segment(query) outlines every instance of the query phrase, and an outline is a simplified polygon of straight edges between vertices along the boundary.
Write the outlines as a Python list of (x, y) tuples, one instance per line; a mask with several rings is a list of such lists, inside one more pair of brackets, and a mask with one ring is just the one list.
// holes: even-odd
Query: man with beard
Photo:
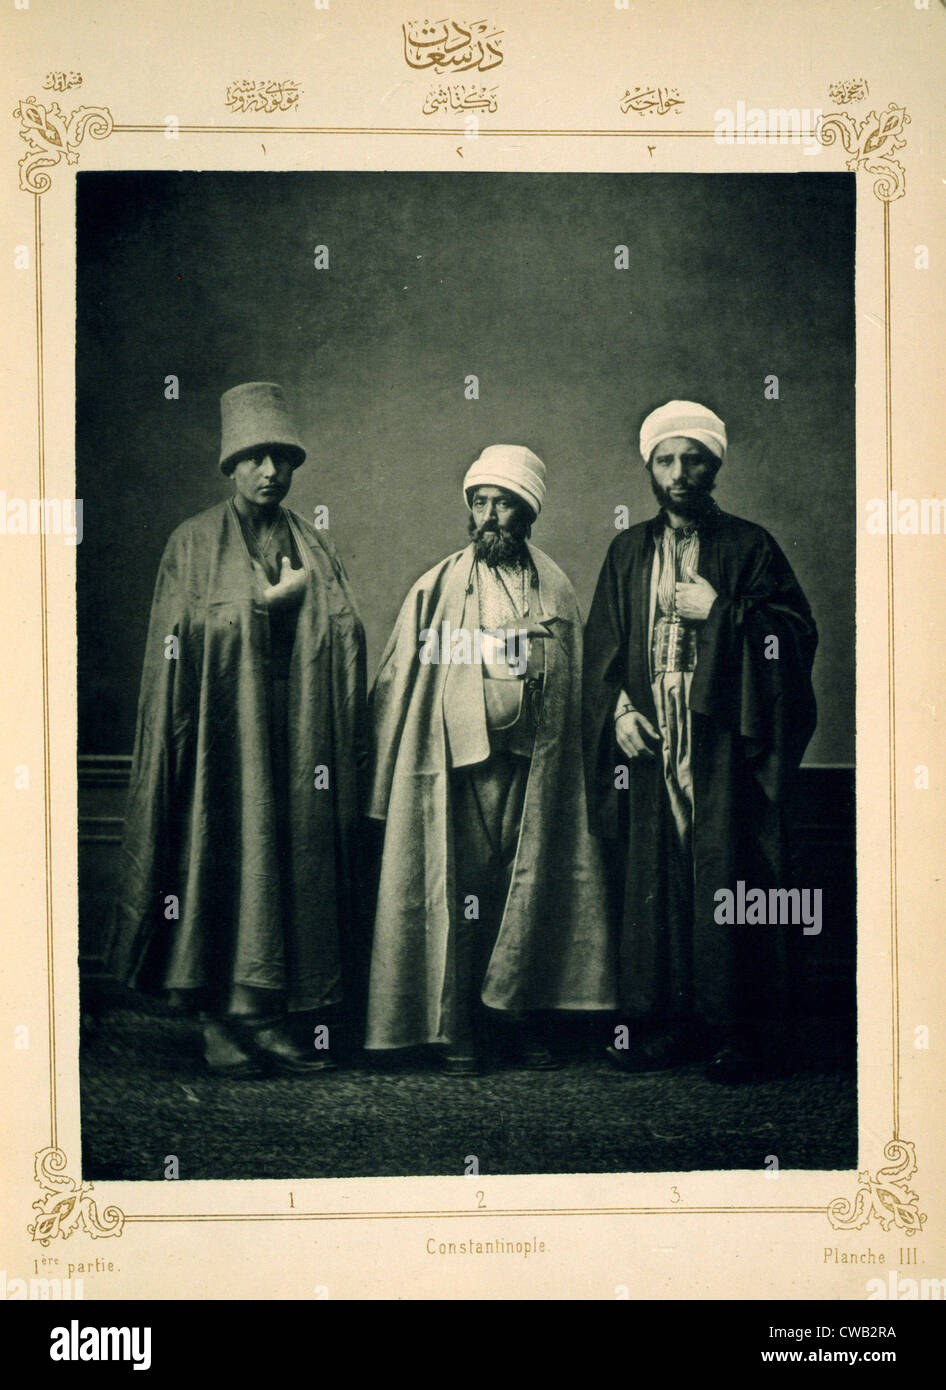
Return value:
[(386, 822), (370, 973), (367, 1046), (375, 1050), (440, 1043), (451, 1072), (474, 1072), (485, 1047), (487, 1018), (505, 1033), (504, 1046), (523, 1066), (546, 1067), (555, 1063), (526, 1016), (534, 1010), (603, 1010), (615, 1005), (601, 863), (587, 825), (580, 740), (581, 622), (572, 586), (559, 568), (528, 539), (546, 495), (545, 466), (532, 451), (518, 445), (488, 446), (467, 473), (462, 489), (470, 514), (470, 544), (423, 575), (408, 594), (380, 664), (370, 701), (374, 748), (373, 782), (368, 814)]
[(715, 413), (692, 401), (671, 401), (648, 415), (640, 430), (640, 449), (661, 511), (615, 537), (601, 572), (585, 635), (584, 729), (589, 808), (593, 829), (625, 849), (621, 910), (619, 985), (624, 1022), (616, 1031), (611, 1061), (635, 1071), (711, 1056), (708, 1073), (714, 1080), (737, 1081), (757, 1073), (787, 1007), (786, 937), (784, 927), (717, 924), (718, 890), (784, 885), (787, 868), (783, 813), (788, 789), (816, 723), (810, 675), (818, 636), (806, 599), (782, 551), (764, 528), (721, 511), (710, 494), (727, 448), (726, 426)]

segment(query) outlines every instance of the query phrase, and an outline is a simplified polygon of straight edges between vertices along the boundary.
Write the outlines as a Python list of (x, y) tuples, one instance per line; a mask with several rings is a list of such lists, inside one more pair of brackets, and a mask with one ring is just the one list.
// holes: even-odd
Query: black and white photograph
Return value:
[(848, 173), (87, 171), (76, 173), (76, 479), (84, 536), (76, 551), (81, 1166), (95, 1182), (855, 1169), (858, 1161), (855, 830), (855, 174)]

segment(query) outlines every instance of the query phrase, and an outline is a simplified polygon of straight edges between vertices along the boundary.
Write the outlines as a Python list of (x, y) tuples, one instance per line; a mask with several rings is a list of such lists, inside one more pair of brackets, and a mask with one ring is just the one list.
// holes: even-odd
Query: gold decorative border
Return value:
[[(22, 100), (12, 113), (30, 150), (19, 162), (21, 190), (36, 193), (47, 192), (52, 183), (46, 170), (59, 164), (64, 157), (69, 165), (78, 162), (79, 149), (87, 133), (100, 140), (113, 133), (167, 133), (164, 124), (116, 124), (108, 107), (79, 107), (66, 118), (55, 101), (47, 106), (30, 96)], [(839, 141), (847, 152), (846, 167), (853, 172), (866, 172), (875, 176), (874, 195), (887, 203), (905, 194), (905, 170), (894, 155), (905, 147), (904, 128), (911, 120), (905, 108), (891, 101), (886, 109), (855, 119), (848, 111), (822, 114), (816, 135), (826, 148)], [(411, 127), (348, 127), (191, 125), (178, 123), (176, 129), (183, 134), (291, 134), (315, 136), (334, 135), (421, 135), (452, 138), (465, 135), (465, 128)], [(484, 128), (479, 137), (506, 137), (678, 138), (719, 139), (716, 130), (676, 130), (660, 127), (597, 130), (579, 129), (524, 129)], [(756, 134), (746, 143), (783, 144), (787, 143), (778, 131)]]
[(76, 1232), (96, 1238), (121, 1235), (125, 1220), (125, 1214), (115, 1205), (105, 1206), (100, 1220), (96, 1203), (90, 1195), (94, 1185), (63, 1175), (67, 1165), (66, 1154), (54, 1147), (48, 1147), (36, 1153), (34, 1161), (34, 1178), (46, 1194), (31, 1204), (38, 1217), (27, 1228), (35, 1241), (46, 1247), (57, 1235), (66, 1239)]
[(904, 108), (891, 102), (886, 109), (878, 113), (872, 110), (863, 118), (855, 119), (847, 111), (822, 116), (819, 129), (820, 140), (827, 147), (839, 140), (847, 152), (846, 168), (856, 172), (864, 171), (875, 176), (874, 195), (885, 202), (894, 201), (905, 194), (905, 170), (894, 154), (906, 146), (906, 138), (900, 138), (910, 119)]
[(860, 1229), (876, 1216), (885, 1232), (895, 1226), (909, 1236), (917, 1235), (927, 1219), (919, 1210), (919, 1197), (904, 1184), (916, 1171), (915, 1146), (909, 1142), (892, 1140), (885, 1146), (884, 1155), (888, 1161), (887, 1166), (878, 1169), (876, 1177), (866, 1170), (858, 1174), (859, 1186), (852, 1202), (840, 1197), (833, 1200), (828, 1207), (828, 1219), (834, 1229)]
[[(916, 1194), (904, 1184), (917, 1170), (914, 1144), (900, 1138), (900, 1002), (896, 810), (895, 693), (895, 584), (893, 537), (887, 531), (885, 564), (887, 580), (890, 914), (892, 1029), (892, 1138), (884, 1147), (885, 1167), (859, 1172), (855, 1198), (836, 1197), (826, 1206), (681, 1205), (592, 1208), (528, 1208), (469, 1210), (253, 1213), (126, 1214), (115, 1205), (105, 1206), (100, 1220), (90, 1184), (61, 1175), (68, 1163), (57, 1138), (50, 786), (47, 579), (45, 536), (40, 536), (47, 985), (49, 1025), (50, 1144), (34, 1155), (34, 1178), (46, 1195), (32, 1204), (39, 1216), (27, 1229), (41, 1245), (79, 1230), (94, 1237), (120, 1236), (131, 1223), (207, 1221), (324, 1221), (536, 1216), (764, 1214), (824, 1215), (835, 1230), (860, 1229), (876, 1217), (885, 1231), (895, 1227), (912, 1236), (920, 1232), (926, 1220)], [(19, 102), (13, 113), (29, 151), (19, 162), (21, 190), (34, 194), (34, 261), (36, 278), (37, 402), (39, 496), (45, 496), (45, 479), (41, 195), (51, 187), (50, 170), (63, 162), (75, 165), (86, 133), (98, 141), (114, 133), (165, 133), (164, 124), (117, 124), (107, 107), (79, 107), (65, 117), (55, 101), (47, 106), (30, 96)], [(847, 170), (873, 176), (872, 192), (882, 205), (884, 288), (885, 470), (888, 496), (893, 489), (890, 252), (890, 204), (906, 194), (906, 172), (896, 156), (906, 145), (904, 128), (911, 120), (904, 107), (892, 103), (857, 120), (846, 111), (822, 115), (817, 134), (824, 145), (842, 144)], [(464, 134), (463, 128), (178, 125), (181, 134), (417, 135), (455, 138)], [(479, 137), (637, 138), (717, 139), (714, 130), (644, 129), (483, 129)], [(786, 144), (775, 132), (751, 143)]]
[(79, 149), (87, 133), (97, 140), (105, 139), (114, 129), (111, 115), (106, 108), (81, 106), (64, 118), (57, 101), (46, 105), (30, 96), (19, 102), (12, 115), (20, 122), (19, 136), (27, 143), (28, 151), (19, 162), (20, 190), (38, 194), (50, 190), (51, 180), (47, 170), (56, 166), (65, 158), (67, 164), (77, 164)]

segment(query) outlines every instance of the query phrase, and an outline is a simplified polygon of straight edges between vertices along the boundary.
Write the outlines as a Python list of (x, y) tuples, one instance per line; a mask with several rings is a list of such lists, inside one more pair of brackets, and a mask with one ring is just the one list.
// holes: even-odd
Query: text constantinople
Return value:
[(512, 1255), (528, 1259), (531, 1255), (547, 1253), (545, 1242), (534, 1237), (530, 1239), (513, 1241), (500, 1238), (480, 1241), (473, 1238), (463, 1241), (440, 1241), (430, 1236), (426, 1241), (425, 1248), (428, 1255), (446, 1256), (465, 1255)]

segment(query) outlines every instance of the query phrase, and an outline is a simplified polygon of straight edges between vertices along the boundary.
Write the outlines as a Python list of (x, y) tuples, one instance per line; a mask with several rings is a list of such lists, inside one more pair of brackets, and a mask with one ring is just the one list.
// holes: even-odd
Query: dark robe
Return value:
[[(329, 539), (287, 508), (284, 512), (308, 581), (297, 610), (288, 670), (273, 650), (270, 617), (234, 507), (228, 500), (186, 521), (170, 536), (156, 581), (144, 661), (114, 921), (107, 958), (114, 975), (135, 988), (197, 990), (208, 1009), (225, 1011), (232, 984), (283, 992), (288, 1010), (314, 1009), (340, 1001), (347, 932), (356, 917), (354, 905), (366, 677), (364, 635), (343, 568)], [(171, 636), (177, 639), (178, 655), (169, 657)]]
[[(817, 718), (810, 676), (818, 636), (808, 604), (783, 552), (764, 528), (716, 509), (701, 523), (698, 571), (719, 594), (706, 621), (698, 624), (698, 656), (690, 694), (694, 817), (691, 860), (681, 852), (673, 827), (659, 747), (654, 758), (627, 758), (615, 740), (613, 717), (621, 688), (656, 729), (658, 723), (647, 658), (650, 591), (659, 516), (620, 533), (612, 543), (600, 575), (584, 638), (583, 729), (590, 823), (597, 835), (620, 841), (625, 850), (622, 883), (617, 884), (621, 1003), (629, 1018), (659, 1022), (690, 1016), (724, 1027), (784, 1006), (786, 931), (801, 937), (801, 927), (727, 926), (716, 923), (717, 891), (744, 883), (749, 887), (789, 886), (784, 817), (786, 797)], [(778, 659), (766, 659), (766, 638), (778, 638)], [(618, 789), (616, 769), (627, 767), (627, 789)]]

